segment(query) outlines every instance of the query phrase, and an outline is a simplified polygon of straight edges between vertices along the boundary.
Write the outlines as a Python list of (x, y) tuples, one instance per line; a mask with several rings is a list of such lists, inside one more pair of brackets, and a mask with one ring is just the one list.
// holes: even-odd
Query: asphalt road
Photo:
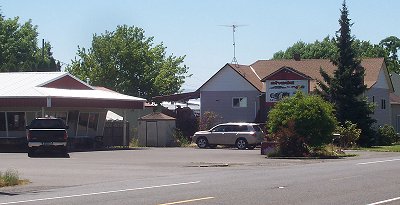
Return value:
[(369, 204), (400, 204), (400, 153), (357, 152), (359, 156), (345, 159), (323, 160), (267, 159), (256, 150), (216, 149), (176, 148), (152, 148), (135, 150), (71, 153), (69, 158), (61, 158), (46, 156), (35, 158), (28, 158), (25, 153), (0, 153), (0, 170), (4, 171), (9, 168), (17, 169), (23, 178), (29, 179), (32, 183), (23, 186), (0, 188), (0, 205), (17, 204), (173, 204)]

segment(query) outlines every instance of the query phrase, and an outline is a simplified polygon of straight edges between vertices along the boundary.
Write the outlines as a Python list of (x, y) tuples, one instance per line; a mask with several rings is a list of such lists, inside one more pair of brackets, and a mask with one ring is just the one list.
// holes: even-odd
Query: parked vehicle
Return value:
[(240, 149), (253, 149), (263, 141), (265, 136), (262, 130), (258, 124), (252, 123), (223, 123), (225, 124), (220, 124), (206, 131), (200, 131), (196, 132), (192, 138), (192, 141), (196, 143), (199, 148), (204, 148), (209, 147), (213, 148), (219, 145), (233, 145)]
[(68, 138), (67, 131), (68, 127), (62, 119), (56, 118), (35, 118), (28, 127), (26, 126), (27, 131), (28, 153), (28, 157), (33, 157), (37, 150), (48, 151), (56, 150), (59, 151), (66, 156), (68, 156), (67, 143)]

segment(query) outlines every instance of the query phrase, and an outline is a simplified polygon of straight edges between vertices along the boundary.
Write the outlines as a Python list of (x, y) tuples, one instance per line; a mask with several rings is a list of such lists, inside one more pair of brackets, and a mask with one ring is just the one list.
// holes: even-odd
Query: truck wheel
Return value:
[(63, 147), (65, 148), (61, 148), (61, 153), (64, 157), (68, 158), (71, 156), (69, 156), (67, 147)]
[(35, 150), (33, 148), (29, 147), (28, 148), (28, 157), (34, 157), (34, 154)]

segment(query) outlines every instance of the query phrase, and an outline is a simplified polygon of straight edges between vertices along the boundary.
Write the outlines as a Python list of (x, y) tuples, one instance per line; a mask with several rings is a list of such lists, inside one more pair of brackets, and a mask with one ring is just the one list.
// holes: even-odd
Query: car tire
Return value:
[(200, 148), (205, 148), (209, 146), (207, 138), (203, 137), (199, 137), (196, 142), (197, 146)]
[(247, 148), (248, 144), (247, 140), (243, 138), (239, 138), (237, 139), (235, 144), (238, 149), (243, 150)]

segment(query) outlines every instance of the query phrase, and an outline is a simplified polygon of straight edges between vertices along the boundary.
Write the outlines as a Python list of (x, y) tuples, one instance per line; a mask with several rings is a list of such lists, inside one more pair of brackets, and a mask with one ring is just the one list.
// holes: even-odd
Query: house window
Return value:
[(23, 112), (7, 112), (7, 119), (8, 127), (8, 131), (25, 131), (25, 125), (26, 127), (25, 118), (25, 113)]
[(96, 135), (97, 128), (98, 126), (99, 114), (97, 113), (80, 113), (79, 115), (78, 128), (77, 132), (77, 136), (86, 136), (91, 135), (89, 136)]
[(98, 123), (99, 118), (99, 114), (97, 113), (90, 113), (89, 115), (88, 130), (88, 134), (91, 135), (96, 135)]
[(63, 119), (66, 123), (67, 121), (67, 112), (46, 112), (45, 115), (45, 117), (53, 117)]
[(247, 107), (247, 97), (235, 97), (234, 99), (233, 97), (232, 104), (233, 108), (243, 108)]
[(387, 100), (383, 99), (381, 101), (381, 109), (386, 109), (386, 101)]
[(77, 136), (86, 136), (87, 134), (88, 125), (88, 121), (89, 113), (80, 113), (79, 116), (78, 127), (77, 132)]
[(6, 117), (5, 112), (0, 112), (0, 131), (6, 131)]

